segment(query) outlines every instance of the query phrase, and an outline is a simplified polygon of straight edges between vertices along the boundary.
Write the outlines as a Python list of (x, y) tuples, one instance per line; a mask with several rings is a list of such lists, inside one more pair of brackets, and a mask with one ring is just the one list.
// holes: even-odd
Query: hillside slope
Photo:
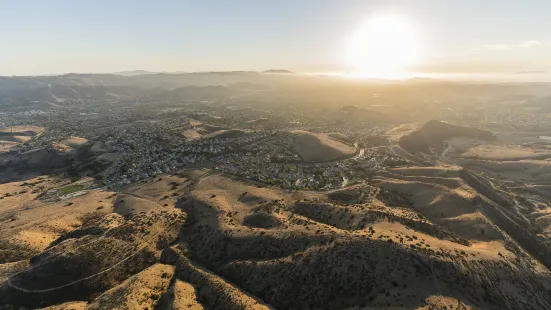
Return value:
[(551, 272), (532, 256), (509, 228), (496, 225), (494, 215), (486, 212), (491, 207), (458, 167), (415, 167), (393, 169), (375, 176), (372, 185), (360, 184), (327, 192), (289, 191), (249, 184), (209, 170), (192, 168), (127, 186), (116, 197), (96, 199), (108, 202), (101, 212), (92, 212), (38, 253), (27, 256), (27, 263), (12, 264), (24, 257), (5, 262), (0, 268), (4, 279), (0, 291), (0, 303), (30, 307), (79, 304), (86, 300), (90, 309), (108, 309), (116, 306), (127, 309), (181, 309), (187, 306), (193, 309), (326, 309), (372, 308), (441, 309), (459, 304), (465, 309), (549, 309), (551, 305)]
[(401, 137), (399, 141), (400, 146), (412, 153), (419, 152), (427, 152), (431, 146), (442, 142), (447, 139), (455, 137), (468, 137), (490, 141), (495, 141), (496, 137), (490, 132), (474, 128), (458, 126), (434, 120), (426, 123), (420, 128)]

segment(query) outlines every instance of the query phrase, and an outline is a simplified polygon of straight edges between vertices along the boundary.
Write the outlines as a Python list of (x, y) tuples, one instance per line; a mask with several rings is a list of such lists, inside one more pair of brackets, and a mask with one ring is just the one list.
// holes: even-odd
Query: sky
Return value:
[(551, 1), (537, 0), (455, 0), (376, 0), (173, 0), (99, 0), (85, 1), (63, 0), (0, 0), (0, 75), (26, 75), (125, 71), (129, 70), (172, 71), (212, 71), (286, 69), (301, 72), (328, 72), (348, 70), (350, 66), (346, 61), (347, 48), (352, 37), (361, 26), (371, 19), (387, 15), (400, 16), (417, 32), (421, 49), (419, 60), (407, 69), (419, 72), (444, 73), (481, 73), (534, 74), (551, 71)]

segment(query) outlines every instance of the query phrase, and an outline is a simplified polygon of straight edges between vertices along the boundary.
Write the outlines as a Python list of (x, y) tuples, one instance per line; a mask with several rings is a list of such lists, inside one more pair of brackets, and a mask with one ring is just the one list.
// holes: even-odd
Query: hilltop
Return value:
[(293, 131), (294, 143), (292, 149), (303, 161), (310, 162), (322, 162), (329, 161), (353, 155), (355, 151), (355, 148), (334, 139), (328, 134), (315, 133), (304, 131)]
[(12, 126), (8, 127), (0, 128), (0, 153), (7, 152), (11, 150), (15, 150), (17, 146), (23, 144), (44, 131), (44, 128), (36, 126)]
[(420, 128), (401, 137), (399, 141), (400, 146), (412, 153), (419, 152), (427, 152), (430, 146), (432, 146), (454, 137), (467, 137), (489, 141), (495, 141), (496, 137), (490, 132), (474, 128), (453, 125), (439, 121), (433, 120), (426, 123)]

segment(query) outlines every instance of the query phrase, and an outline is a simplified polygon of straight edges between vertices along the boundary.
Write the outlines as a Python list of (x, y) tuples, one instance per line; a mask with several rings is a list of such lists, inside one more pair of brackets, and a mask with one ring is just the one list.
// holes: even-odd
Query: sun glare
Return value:
[(349, 42), (347, 59), (349, 65), (353, 67), (355, 71), (351, 75), (355, 77), (392, 78), (398, 78), (406, 74), (406, 69), (410, 66), (415, 64), (419, 61), (420, 53), (420, 43), (417, 31), (406, 19), (400, 16), (389, 15), (371, 19), (367, 21), (358, 28)]

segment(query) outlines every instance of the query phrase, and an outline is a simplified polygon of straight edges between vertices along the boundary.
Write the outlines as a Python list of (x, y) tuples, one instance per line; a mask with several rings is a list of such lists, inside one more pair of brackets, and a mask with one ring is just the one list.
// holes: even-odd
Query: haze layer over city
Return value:
[(306, 0), (300, 1), (70, 1), (6, 0), (0, 6), (0, 141), (0, 309), (551, 309), (551, 29), (551, 4), (543, 1), (353, 1)]

